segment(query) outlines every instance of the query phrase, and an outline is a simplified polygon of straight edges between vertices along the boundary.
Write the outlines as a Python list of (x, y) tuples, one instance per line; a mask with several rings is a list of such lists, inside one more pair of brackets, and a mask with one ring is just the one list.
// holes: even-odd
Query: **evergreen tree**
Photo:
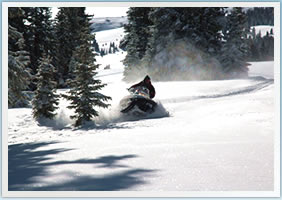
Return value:
[[(225, 13), (223, 8), (187, 8), (179, 7), (173, 8), (167, 7), (153, 8), (149, 14), (149, 18), (153, 24), (151, 27), (151, 36), (148, 43), (145, 56), (143, 60), (145, 64), (149, 69), (148, 71), (158, 77), (168, 77), (167, 73), (177, 72), (179, 68), (189, 71), (189, 77), (210, 78), (215, 75), (210, 74), (206, 76), (197, 76), (198, 72), (207, 68), (206, 71), (219, 70), (214, 64), (211, 68), (209, 65), (203, 65), (198, 63), (197, 68), (199, 69), (190, 70), (191, 65), (186, 62), (185, 66), (180, 67), (178, 63), (171, 61), (167, 61), (174, 64), (169, 66), (162, 62), (156, 63), (155, 60), (164, 60), (167, 56), (162, 55), (166, 51), (166, 54), (170, 54), (166, 49), (171, 48), (176, 43), (181, 46), (182, 50), (185, 52), (186, 56), (176, 55), (175, 60), (179, 59), (183, 61), (188, 56), (195, 57), (192, 55), (187, 55), (189, 50), (188, 49), (193, 46), (193, 54), (197, 54), (200, 49), (203, 53), (204, 62), (208, 62), (209, 56), (214, 56), (218, 55), (221, 48), (221, 34), (220, 32), (223, 28), (223, 20)], [(164, 59), (156, 59), (160, 56), (164, 56)], [(183, 47), (180, 41), (186, 45), (188, 47)], [(187, 66), (187, 70), (183, 68)], [(160, 66), (162, 70), (159, 69)]]
[(51, 19), (51, 8), (45, 7), (25, 7), (21, 9), (25, 10), (25, 19), (27, 23), (25, 23), (25, 31), (24, 35), (26, 43), (26, 50), (30, 53), (30, 57), (31, 61), (30, 65), (33, 74), (37, 74), (37, 69), (39, 65), (40, 60), (45, 52), (54, 53), (54, 44), (53, 25)]
[(56, 115), (55, 111), (58, 107), (57, 108), (58, 103), (59, 95), (56, 94), (56, 83), (54, 80), (55, 67), (51, 64), (51, 60), (50, 57), (44, 56), (43, 57), (39, 62), (40, 64), (38, 68), (37, 79), (38, 80), (37, 87), (34, 97), (32, 101), (33, 117), (37, 120), (38, 120), (46, 118), (51, 119)]
[(222, 65), (224, 73), (225, 73), (227, 78), (232, 78), (247, 77), (248, 71), (247, 64), (245, 60), (247, 51), (245, 42), (246, 40), (245, 36), (246, 26), (246, 22), (247, 18), (241, 7), (235, 7), (227, 17), (227, 30), (228, 30), (224, 36), (225, 42), (222, 48), (222, 53), (219, 59)]
[[(21, 33), (21, 36), (20, 36), (24, 41), (25, 39), (25, 33), (27, 32), (26, 27), (24, 24), (25, 18), (26, 18), (25, 13), (23, 9), (19, 7), (9, 7), (8, 10), (8, 25), (16, 29), (17, 32)], [(9, 50), (13, 51), (17, 51), (19, 50), (19, 46), (17, 43), (18, 37), (11, 38), (10, 36), (9, 41)], [(25, 50), (25, 46), (23, 45), (21, 50)]]
[(255, 8), (248, 9), (246, 12), (248, 24), (248, 26), (266, 25), (274, 25), (274, 8), (272, 7), (253, 7)]
[[(261, 60), (259, 61), (268, 60), (273, 60), (274, 58), (274, 39), (272, 34), (271, 34), (267, 31), (265, 36), (262, 37), (262, 35), (260, 31), (259, 32), (259, 33), (253, 37), (248, 39), (250, 50), (248, 56), (248, 60), (250, 61), (254, 61)], [(254, 31), (252, 31), (252, 35), (254, 35)]]
[[(37, 69), (39, 65), (39, 61), (43, 54), (43, 52), (47, 52), (54, 57), (55, 57), (54, 51), (55, 47), (54, 42), (53, 28), (53, 24), (51, 18), (51, 8), (44, 7), (29, 7), (15, 8), (11, 7), (9, 10), (9, 15), (12, 14), (14, 15), (13, 19), (9, 18), (9, 24), (13, 27), (17, 28), (18, 31), (23, 34), (24, 42), (25, 40), (24, 50), (29, 53), (30, 59), (30, 63), (28, 66), (31, 70), (31, 74), (33, 75), (37, 73)], [(36, 84), (31, 81), (29, 88), (33, 90), (36, 88)], [(17, 48), (15, 44), (10, 46), (13, 48)]]
[[(57, 55), (58, 62), (57, 60), (58, 71), (60, 78), (59, 83), (60, 87), (68, 87), (65, 83), (67, 79), (72, 78), (73, 73), (72, 68), (69, 68), (71, 59), (74, 51), (77, 46), (80, 46), (80, 33), (86, 26), (90, 28), (90, 18), (93, 16), (85, 14), (85, 7), (61, 7), (55, 19), (56, 21), (55, 29), (57, 41)], [(94, 40), (94, 45), (96, 41)]]
[(124, 26), (125, 31), (126, 35), (123, 42), (122, 42), (125, 47), (127, 54), (124, 60), (123, 59), (123, 63), (125, 66), (124, 75), (126, 80), (130, 74), (135, 73), (132, 71), (138, 71), (137, 67), (140, 63), (140, 61), (145, 55), (147, 49), (148, 41), (151, 35), (150, 34), (150, 30), (149, 30), (152, 23), (149, 19), (149, 12), (150, 12), (152, 8), (142, 7), (130, 7), (127, 13), (128, 19), (128, 24)]
[(75, 110), (75, 114), (71, 118), (76, 120), (75, 126), (79, 126), (84, 124), (85, 122), (90, 121), (92, 117), (98, 116), (98, 112), (94, 108), (95, 106), (100, 107), (106, 108), (110, 105), (105, 103), (102, 101), (107, 101), (111, 99), (111, 98), (102, 94), (97, 91), (103, 88), (106, 84), (102, 84), (100, 80), (93, 78), (97, 74), (96, 70), (98, 67), (98, 65), (94, 63), (96, 62), (95, 55), (92, 50), (91, 40), (93, 42), (93, 35), (89, 34), (89, 29), (85, 28), (83, 32), (81, 32), (80, 42), (80, 46), (78, 46), (74, 52), (72, 57), (71, 64), (73, 66), (74, 70), (75, 79), (69, 81), (70, 86), (72, 87), (68, 93), (68, 95), (63, 95), (67, 100), (71, 101), (71, 105), (67, 107)]
[(102, 52), (101, 51), (98, 43), (95, 39), (93, 42), (94, 51), (98, 53)]
[(18, 8), (13, 10), (9, 10), (8, 17), (9, 17), (8, 34), (8, 103), (9, 107), (26, 106), (28, 101), (27, 97), (23, 92), (27, 87), (32, 77), (27, 67), (30, 62), (30, 58), (28, 54), (24, 49), (24, 41), (23, 34), (21, 33), (15, 28), (10, 25), (11, 21), (16, 18), (23, 14), (23, 10)]
[(271, 27), (270, 34), (271, 35), (273, 35), (273, 29)]
[[(149, 17), (153, 23), (153, 35), (155, 42), (151, 40), (151, 48), (161, 43), (165, 43), (185, 38), (190, 40), (197, 47), (211, 55), (216, 55), (219, 51), (221, 47), (221, 36), (220, 32), (223, 28), (223, 20), (225, 13), (223, 8), (209, 8), (205, 7), (201, 8), (185, 8), (181, 7), (171, 8), (164, 7), (160, 8), (156, 8), (151, 11)], [(153, 49), (152, 51), (151, 49), (150, 54), (155, 54)], [(169, 35), (171, 38), (167, 39)]]

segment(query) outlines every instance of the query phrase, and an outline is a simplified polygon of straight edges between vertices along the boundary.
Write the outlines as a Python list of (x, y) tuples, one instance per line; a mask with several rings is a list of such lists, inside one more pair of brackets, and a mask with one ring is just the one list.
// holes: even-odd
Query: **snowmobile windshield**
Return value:
[(132, 88), (128, 91), (131, 93), (135, 95), (139, 95), (147, 98), (150, 98), (149, 91), (149, 89), (145, 87), (135, 87), (137, 88)]

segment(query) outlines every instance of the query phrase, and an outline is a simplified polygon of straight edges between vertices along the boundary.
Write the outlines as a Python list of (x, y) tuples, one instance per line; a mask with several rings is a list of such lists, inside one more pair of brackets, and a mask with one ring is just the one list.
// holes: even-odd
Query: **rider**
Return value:
[[(133, 89), (131, 88), (141, 87), (145, 87), (149, 90), (149, 94), (150, 98), (151, 99), (155, 97), (155, 89), (151, 83), (151, 80), (149, 76), (147, 75), (142, 81), (138, 83), (131, 86), (128, 90)], [(137, 101), (139, 102), (139, 106), (140, 106), (145, 110), (151, 110), (153, 112), (155, 110), (156, 104), (153, 100), (147, 100), (148, 103), (149, 101), (149, 105), (142, 103), (141, 104), (139, 100), (135, 101), (132, 101), (130, 105), (121, 111), (121, 112), (125, 113), (132, 109), (137, 103)], [(152, 106), (149, 106), (150, 105)]]
[(149, 76), (147, 75), (142, 81), (136, 84), (132, 85), (129, 89), (129, 90), (133, 88), (140, 87), (146, 87), (149, 91), (150, 98), (153, 99), (155, 96), (155, 89), (153, 85), (151, 84), (151, 80)]

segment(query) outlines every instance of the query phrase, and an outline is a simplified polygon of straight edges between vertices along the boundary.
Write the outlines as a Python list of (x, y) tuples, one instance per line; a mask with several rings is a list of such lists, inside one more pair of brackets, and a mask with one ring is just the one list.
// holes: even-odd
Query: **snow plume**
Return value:
[(216, 59), (211, 57), (202, 51), (196, 48), (192, 43), (185, 40), (179, 40), (167, 43), (164, 48), (158, 47), (157, 51), (158, 53), (154, 57), (150, 69), (153, 79), (158, 80), (168, 81), (181, 80), (203, 80), (220, 79), (221, 75), (220, 71), (221, 67), (220, 63)]
[(143, 80), (146, 75), (153, 75), (149, 72), (151, 71), (148, 68), (148, 64), (144, 61), (139, 62), (141, 63), (136, 64), (133, 66), (126, 67), (124, 72), (124, 76), (123, 80), (128, 83), (132, 83), (138, 81), (139, 79), (139, 81)]
[(156, 50), (157, 52), (149, 64), (145, 58), (137, 65), (128, 67), (128, 69), (125, 69), (125, 81), (129, 81), (144, 78), (145, 75), (150, 75), (153, 81), (168, 81), (191, 80), (207, 80), (222, 79), (221, 66), (218, 60), (210, 56), (206, 53), (197, 48), (190, 42), (186, 40), (183, 39), (179, 40), (172, 40), (168, 42), (162, 43), (159, 44)]
[(43, 117), (39, 118), (38, 121), (37, 120), (39, 126), (44, 126), (49, 127), (55, 130), (61, 130), (66, 128), (70, 128), (75, 121), (70, 119), (70, 117), (65, 113), (64, 109), (61, 109), (60, 112), (55, 115), (54, 119), (50, 119)]
[(158, 118), (169, 117), (169, 113), (164, 107), (161, 103), (162, 102), (157, 102), (158, 106), (156, 108), (155, 112), (152, 113), (147, 115), (141, 116), (135, 116), (124, 114), (120, 112), (121, 108), (119, 104), (115, 104), (109, 109), (100, 109), (99, 112), (99, 116), (94, 119), (98, 127), (108, 127), (114, 124), (129, 121), (136, 121), (142, 119), (151, 119)]
[[(118, 123), (130, 121), (136, 121), (142, 119), (151, 119), (158, 118), (169, 117), (169, 113), (164, 107), (161, 102), (157, 101), (158, 107), (157, 105), (156, 111), (151, 114), (147, 114), (149, 115), (135, 117), (130, 115), (124, 114), (120, 112), (121, 108), (119, 104), (119, 102), (114, 102), (111, 107), (106, 109), (104, 108), (97, 108), (97, 110), (99, 114), (100, 115), (94, 118), (88, 123), (84, 124), (82, 128), (110, 128), (114, 125), (115, 127), (119, 127)], [(51, 127), (56, 130), (60, 129), (59, 130), (68, 128), (72, 128), (74, 123), (75, 123), (75, 120), (69, 118), (71, 117), (73, 111), (66, 108), (61, 108), (53, 120), (45, 119), (39, 120), (39, 125), (44, 126)]]
[(145, 117), (146, 118), (150, 119), (152, 118), (156, 118), (169, 117), (170, 115), (170, 114), (163, 105), (160, 101), (157, 101), (157, 105), (158, 105), (153, 113), (152, 113)]

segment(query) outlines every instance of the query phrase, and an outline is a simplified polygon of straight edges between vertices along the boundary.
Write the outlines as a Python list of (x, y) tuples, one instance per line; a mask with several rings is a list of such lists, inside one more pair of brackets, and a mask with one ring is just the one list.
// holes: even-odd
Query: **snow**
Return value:
[(116, 45), (119, 45), (120, 40), (124, 37), (124, 28), (122, 27), (120, 28), (113, 29), (97, 32), (95, 34), (95, 38), (100, 47), (101, 48), (103, 44), (107, 44), (109, 48), (109, 43), (111, 42), (115, 42)]
[[(119, 102), (127, 93), (127, 89), (130, 85), (122, 81), (123, 66), (121, 62), (125, 55), (125, 51), (96, 58), (101, 65), (96, 76), (108, 85), (100, 92), (112, 98), (110, 109), (99, 109), (100, 116), (95, 119), (96, 126), (92, 123), (82, 128), (73, 128), (73, 120), (69, 118), (73, 111), (67, 109), (68, 102), (64, 98), (60, 100), (59, 110), (55, 120), (46, 122), (46, 125), (39, 125), (32, 119), (32, 112), (30, 108), (8, 109), (8, 128), (9, 174), (9, 191), (134, 191), (159, 192), (160, 196), (165, 192), (193, 192), (217, 192), (219, 196), (221, 192), (244, 191), (254, 191), (254, 194), (263, 191), (273, 192), (275, 187), (274, 152), (275, 123), (274, 90), (274, 62), (251, 62), (249, 79), (216, 81), (198, 81), (152, 82), (156, 89), (155, 101), (161, 105), (155, 114), (143, 119), (133, 119), (122, 115), (119, 111)], [(111, 33), (105, 31), (103, 35), (96, 34), (98, 41), (109, 42)], [(110, 69), (104, 70), (104, 66), (110, 64)], [(120, 35), (121, 30), (117, 29), (116, 35)], [(59, 94), (67, 91), (59, 90)], [(71, 195), (65, 192), (65, 196)]]
[(266, 25), (256, 25), (258, 26), (254, 26), (250, 27), (250, 29), (251, 31), (254, 27), (256, 31), (256, 35), (257, 34), (260, 32), (261, 32), (261, 36), (264, 37), (267, 33), (268, 32), (269, 34), (272, 28), (275, 35), (275, 33), (274, 26)]
[[(93, 18), (91, 21), (92, 25), (90, 26), (95, 30), (93, 31), (98, 32), (112, 29), (116, 29), (122, 27), (123, 25), (128, 23), (127, 17), (100, 17), (98, 18)], [(109, 14), (109, 11), (107, 11), (105, 12)], [(94, 17), (95, 17), (95, 13), (94, 12)], [(126, 9), (128, 8), (123, 8)]]

